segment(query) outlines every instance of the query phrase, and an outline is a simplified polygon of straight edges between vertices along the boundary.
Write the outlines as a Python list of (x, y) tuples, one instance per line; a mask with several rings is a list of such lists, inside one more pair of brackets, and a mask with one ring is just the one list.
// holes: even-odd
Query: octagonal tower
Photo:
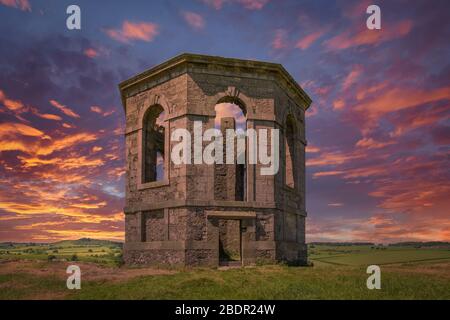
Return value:
[[(305, 225), (305, 111), (311, 103), (310, 98), (280, 64), (192, 54), (182, 54), (119, 84), (126, 120), (126, 190), (124, 259), (127, 264), (162, 265), (167, 264), (217, 266), (222, 264), (248, 265), (260, 262), (284, 261), (300, 264), (306, 263)], [(214, 127), (216, 115), (215, 106), (219, 103), (233, 103), (242, 110), (246, 128), (261, 129), (279, 129), (279, 171), (274, 175), (261, 175), (262, 164), (236, 164), (174, 163), (170, 158), (171, 150), (178, 142), (170, 138), (176, 128), (186, 129), (193, 134), (195, 122), (201, 121), (203, 131)], [(220, 120), (220, 131), (236, 127), (235, 119), (225, 117)]]

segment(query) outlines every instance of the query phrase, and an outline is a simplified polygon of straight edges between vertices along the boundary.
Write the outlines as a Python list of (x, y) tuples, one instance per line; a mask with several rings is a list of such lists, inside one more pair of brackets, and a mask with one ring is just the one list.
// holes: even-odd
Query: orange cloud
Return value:
[(47, 139), (50, 139), (50, 137), (46, 135), (42, 131), (30, 126), (24, 124), (18, 123), (1, 123), (0, 126), (0, 138), (4, 136), (11, 136), (20, 135), (34, 137), (39, 137)]
[(63, 123), (62, 126), (65, 128), (73, 128), (76, 126), (67, 123)]
[(27, 168), (45, 165), (56, 165), (63, 169), (67, 169), (84, 167), (89, 166), (94, 166), (94, 167), (103, 165), (104, 161), (100, 159), (88, 159), (84, 156), (78, 157), (71, 157), (73, 158), (67, 157), (61, 158), (43, 159), (35, 157), (23, 157), (19, 156), (18, 159), (20, 159), (23, 167)]
[(59, 121), (63, 119), (59, 116), (52, 114), (45, 113), (43, 114), (39, 112), (36, 108), (31, 107), (30, 109), (33, 114), (41, 118), (49, 120), (52, 120)]
[(182, 12), (182, 14), (185, 21), (194, 29), (199, 30), (204, 28), (205, 24), (204, 18), (199, 14), (194, 12), (186, 11)]
[(316, 153), (320, 151), (320, 149), (321, 148), (317, 147), (311, 145), (307, 145), (309, 146), (306, 146), (305, 151), (308, 153)]
[(54, 140), (52, 143), (46, 146), (38, 146), (35, 151), (36, 155), (48, 155), (56, 151), (62, 150), (73, 146), (82, 143), (90, 142), (96, 140), (97, 136), (91, 133), (80, 133), (71, 135), (58, 139)]
[(20, 141), (14, 141), (8, 140), (10, 141), (1, 141), (0, 147), (0, 151), (20, 151), (25, 152), (29, 151), (29, 149), (27, 145), (24, 142)]
[(139, 40), (149, 42), (153, 40), (159, 33), (159, 28), (157, 24), (149, 22), (143, 22), (135, 23), (127, 21), (124, 21), (121, 29), (106, 29), (105, 32), (113, 39), (125, 43), (127, 43), (133, 40)]
[(0, 0), (0, 4), (11, 7), (19, 9), (23, 11), (31, 11), (31, 6), (28, 0)]
[(50, 120), (53, 120), (58, 121), (63, 119), (59, 116), (52, 114), (43, 114), (37, 113), (39, 114), (35, 114), (44, 119)]
[(0, 102), (7, 108), (12, 111), (15, 111), (23, 108), (24, 106), (24, 105), (21, 101), (17, 100), (8, 99), (4, 92), (1, 89), (0, 92)]
[(393, 25), (384, 27), (380, 30), (370, 30), (364, 27), (364, 29), (355, 34), (351, 31), (348, 31), (342, 34), (336, 36), (324, 42), (325, 46), (329, 49), (336, 50), (340, 50), (363, 45), (378, 45), (384, 42), (399, 38), (409, 34), (413, 25), (411, 20), (405, 20)]
[(321, 177), (326, 176), (331, 176), (340, 175), (344, 173), (344, 171), (323, 171), (319, 172), (315, 172), (313, 175), (313, 178)]
[[(62, 150), (79, 144), (93, 141), (97, 139), (97, 135), (90, 133), (79, 133), (67, 136), (57, 139), (53, 139), (40, 130), (34, 128), (23, 124), (15, 123), (4, 123), (0, 125), (0, 151), (11, 151), (13, 150), (22, 151), (26, 153), (41, 156), (49, 155), (54, 152)], [(37, 137), (41, 139), (41, 141), (35, 141), (34, 143), (22, 141), (19, 136)]]
[(66, 115), (75, 118), (79, 118), (80, 116), (68, 107), (59, 103), (58, 101), (54, 100), (50, 100), (49, 103), (58, 109)]
[[(124, 237), (124, 231), (106, 231), (95, 229), (86, 229), (82, 230), (76, 229), (65, 229), (63, 230), (48, 230), (46, 231), (55, 236), (54, 240), (61, 239), (66, 239), (71, 240), (78, 239), (81, 237), (87, 237), (97, 239), (112, 240), (123, 241)], [(48, 240), (48, 237), (44, 238)]]
[(104, 201), (102, 202), (90, 204), (81, 203), (73, 204), (70, 206), (72, 207), (84, 209), (97, 209), (106, 205), (106, 202)]
[(306, 162), (306, 166), (319, 166), (336, 165), (345, 163), (352, 160), (364, 157), (364, 155), (362, 154), (345, 154), (338, 152), (325, 152), (323, 153), (322, 153), (317, 157), (310, 159), (309, 158)]

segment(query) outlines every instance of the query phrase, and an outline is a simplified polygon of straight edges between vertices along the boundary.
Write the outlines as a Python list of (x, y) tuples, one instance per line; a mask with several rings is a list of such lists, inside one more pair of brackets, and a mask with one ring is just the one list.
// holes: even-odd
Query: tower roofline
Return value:
[(262, 70), (276, 73), (285, 80), (289, 87), (301, 98), (305, 104), (305, 110), (309, 107), (312, 101), (305, 91), (300, 86), (281, 64), (261, 61), (238, 59), (188, 53), (183, 53), (151, 68), (124, 81), (119, 84), (119, 89), (121, 93), (122, 102), (125, 108), (125, 91), (140, 83), (145, 80), (155, 77), (180, 65), (187, 63), (210, 64), (233, 68), (240, 67), (250, 70)]

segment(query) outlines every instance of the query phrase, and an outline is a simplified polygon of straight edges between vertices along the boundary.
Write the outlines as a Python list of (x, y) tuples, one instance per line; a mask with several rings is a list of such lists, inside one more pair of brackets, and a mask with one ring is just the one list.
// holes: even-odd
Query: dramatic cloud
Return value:
[[(186, 1), (182, 6), (160, 1), (146, 1), (90, 21), (82, 33), (68, 34), (61, 26), (61, 18), (53, 8), (33, 2), (33, 15), (28, 1), (0, 1), (1, 4), (24, 11), (3, 7), (0, 11), (0, 25), (3, 31), (0, 51), (0, 241), (50, 241), (84, 236), (124, 240), (125, 154), (125, 117), (117, 84), (183, 51), (268, 61), (282, 64), (311, 97), (314, 102), (306, 114), (307, 241), (362, 241), (387, 242), (413, 240), (450, 240), (449, 202), (450, 88), (449, 46), (450, 28), (447, 4), (443, 0), (429, 5), (420, 1), (410, 1), (406, 10), (394, 1), (382, 2), (382, 30), (367, 30), (365, 23), (368, 1), (341, 2), (330, 5), (329, 1), (202, 0)], [(226, 103), (215, 106), (217, 127), (221, 117), (234, 117), (238, 127), (245, 128), (245, 118), (238, 106)], [(101, 3), (89, 2), (90, 10), (105, 11)], [(151, 21), (139, 21), (144, 13), (154, 14)], [(202, 32), (185, 32), (188, 24), (192, 28)], [(271, 92), (261, 91), (261, 97), (270, 97)]]
[(136, 22), (124, 21), (121, 29), (106, 29), (105, 31), (111, 38), (120, 42), (127, 43), (134, 40), (138, 40), (148, 42), (152, 41), (159, 33), (159, 28), (157, 24), (149, 22)]
[(37, 129), (27, 125), (19, 123), (1, 123), (0, 126), (0, 137), (7, 136), (19, 135), (35, 137), (45, 137), (50, 138), (47, 136), (41, 131)]

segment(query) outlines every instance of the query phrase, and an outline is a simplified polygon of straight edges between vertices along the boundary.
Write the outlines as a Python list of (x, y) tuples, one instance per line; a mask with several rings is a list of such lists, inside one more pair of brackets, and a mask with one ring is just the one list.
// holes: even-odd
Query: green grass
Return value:
[(411, 278), (410, 274), (401, 274), (387, 271), (383, 273), (382, 284), (382, 290), (368, 290), (365, 284), (367, 276), (364, 268), (306, 268), (279, 266), (272, 267), (260, 267), (252, 269), (234, 269), (225, 271), (209, 270), (200, 270), (178, 273), (173, 275), (141, 277), (125, 283), (89, 283), (78, 292), (71, 294), (69, 298), (80, 299), (267, 299), (271, 300), (276, 299), (450, 299), (450, 281), (424, 275)]
[[(82, 277), (81, 290), (66, 290), (65, 268), (69, 263), (40, 261), (28, 265), (28, 269), (20, 267), (26, 262), (16, 262), (15, 272), (4, 271), (0, 262), (0, 299), (20, 299), (33, 298), (66, 299), (270, 299), (450, 299), (450, 251), (445, 248), (438, 249), (432, 248), (390, 247), (386, 249), (376, 249), (369, 246), (326, 246), (316, 245), (310, 248), (310, 260), (314, 263), (314, 267), (294, 267), (281, 265), (263, 266), (223, 270), (209, 269), (176, 269), (170, 274), (143, 275), (112, 280), (110, 274), (127, 273), (126, 269), (118, 269), (111, 264), (107, 268), (103, 267), (103, 276), (94, 280), (83, 279), (83, 269), (88, 265), (82, 266)], [(368, 290), (366, 286), (366, 267), (371, 264), (381, 265), (381, 290)], [(87, 247), (76, 247), (68, 246), (61, 249), (65, 254), (77, 252), (81, 259), (90, 259), (88, 250), (103, 250), (102, 246), (95, 247), (91, 245)], [(44, 272), (51, 269), (54, 274)], [(19, 252), (27, 249), (16, 248)], [(105, 246), (111, 251), (116, 250)], [(38, 273), (33, 270), (44, 271)]]

